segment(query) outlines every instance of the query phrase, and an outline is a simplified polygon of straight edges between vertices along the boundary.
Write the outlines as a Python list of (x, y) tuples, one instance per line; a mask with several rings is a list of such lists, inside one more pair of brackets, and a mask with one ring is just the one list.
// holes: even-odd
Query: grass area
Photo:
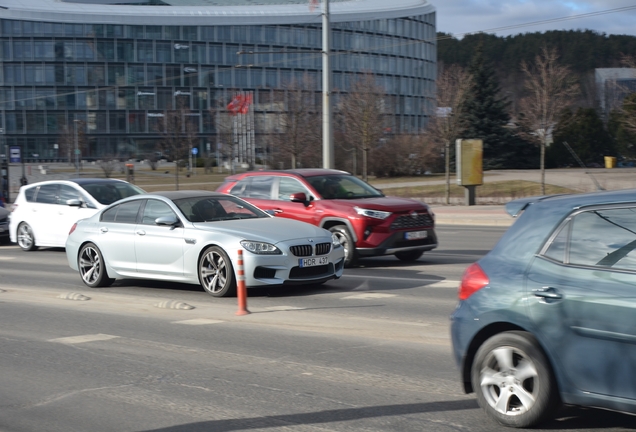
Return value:
[[(442, 181), (446, 178), (443, 173), (424, 176), (413, 177), (381, 178), (369, 177), (369, 183), (373, 185), (381, 185), (385, 194), (395, 196), (415, 198), (445, 198), (445, 184), (435, 184), (404, 187), (390, 187), (395, 183)], [(541, 195), (540, 183), (521, 180), (511, 181), (489, 182), (476, 188), (476, 197), (511, 198), (516, 198)], [(158, 167), (156, 171), (145, 167), (135, 169), (134, 183), (148, 192), (153, 192), (163, 190), (176, 190), (175, 166), (171, 164)], [(230, 172), (218, 172), (206, 173), (204, 168), (197, 168), (196, 174), (188, 176), (185, 169), (180, 170), (178, 180), (180, 190), (191, 189), (215, 191)], [(104, 177), (104, 172), (99, 166), (91, 165), (85, 165), (81, 171), (82, 177)], [(465, 194), (465, 188), (455, 184), (455, 177), (451, 176), (450, 196), (454, 198), (463, 198)], [(546, 194), (577, 193), (577, 191), (562, 187), (551, 185), (546, 185)], [(74, 173), (75, 169), (70, 166), (57, 168), (54, 172), (63, 172)], [(126, 174), (120, 171), (112, 172), (111, 177), (126, 180)]]
[[(520, 180), (512, 181), (490, 182), (476, 188), (476, 197), (490, 197), (517, 198), (541, 195), (541, 186), (539, 183)], [(445, 197), (445, 193), (446, 187), (444, 183), (440, 185), (430, 185), (407, 187), (383, 188), (384, 194), (395, 196), (417, 198), (440, 198)], [(562, 187), (551, 185), (546, 185), (546, 194), (578, 193), (577, 191)], [(465, 194), (465, 188), (451, 183), (450, 190), (450, 196), (456, 198), (462, 198)]]

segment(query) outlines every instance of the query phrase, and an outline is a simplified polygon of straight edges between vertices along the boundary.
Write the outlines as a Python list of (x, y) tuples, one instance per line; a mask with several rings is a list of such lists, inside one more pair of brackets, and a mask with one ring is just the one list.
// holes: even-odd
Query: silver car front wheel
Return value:
[(549, 364), (535, 338), (524, 332), (505, 332), (491, 337), (478, 349), (472, 369), (472, 384), (477, 396), (479, 405), (493, 418), (505, 426), (514, 427), (529, 427), (546, 420), (559, 405), (559, 397), (556, 384)]
[(235, 295), (236, 291), (236, 283), (232, 263), (224, 250), (216, 246), (212, 246), (205, 250), (199, 262), (199, 279), (202, 286), (206, 292), (215, 297), (223, 297)]

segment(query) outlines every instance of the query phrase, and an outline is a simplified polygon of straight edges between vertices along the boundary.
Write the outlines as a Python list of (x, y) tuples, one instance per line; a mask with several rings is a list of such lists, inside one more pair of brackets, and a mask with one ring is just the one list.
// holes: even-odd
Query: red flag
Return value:
[(249, 107), (252, 102), (252, 96), (253, 95), (249, 94), (245, 96), (244, 95), (239, 111), (242, 114), (247, 114), (249, 110)]
[(309, 0), (309, 8), (311, 12), (315, 12), (314, 11), (318, 5), (319, 4), (319, 0)]
[(240, 94), (237, 94), (228, 104), (226, 108), (233, 115), (234, 115), (238, 114), (241, 109), (244, 102), (244, 96)]

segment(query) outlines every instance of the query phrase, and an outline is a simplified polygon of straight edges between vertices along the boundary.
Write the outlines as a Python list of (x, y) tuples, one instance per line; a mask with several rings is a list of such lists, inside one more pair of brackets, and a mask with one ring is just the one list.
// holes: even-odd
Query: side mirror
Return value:
[(155, 224), (159, 225), (160, 226), (176, 226), (179, 222), (178, 218), (176, 216), (172, 215), (170, 216), (165, 216), (155, 219)]
[(78, 199), (70, 199), (66, 200), (66, 206), (77, 207), (81, 207), (82, 205), (82, 201)]
[(290, 195), (290, 198), (291, 202), (298, 202), (302, 203), (306, 206), (308, 206), (309, 202), (305, 193), (301, 192), (297, 192)]

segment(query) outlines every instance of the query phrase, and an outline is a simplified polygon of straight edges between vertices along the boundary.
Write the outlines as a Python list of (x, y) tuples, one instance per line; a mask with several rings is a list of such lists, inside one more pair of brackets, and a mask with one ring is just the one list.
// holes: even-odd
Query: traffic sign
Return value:
[(198, 148), (194, 147), (196, 148), (192, 148), (192, 153), (193, 155), (197, 155), (198, 153)]

